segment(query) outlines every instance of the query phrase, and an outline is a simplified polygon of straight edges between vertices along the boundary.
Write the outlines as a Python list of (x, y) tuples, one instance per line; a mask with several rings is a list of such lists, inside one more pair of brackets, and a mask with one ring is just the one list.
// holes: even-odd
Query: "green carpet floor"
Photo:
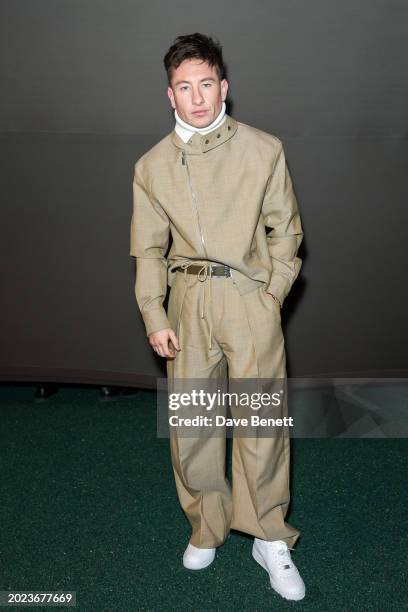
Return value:
[[(292, 556), (306, 582), (307, 594), (302, 602), (286, 602), (271, 590), (267, 574), (251, 557), (251, 537), (233, 531), (209, 568), (195, 573), (182, 568), (181, 557), (190, 535), (190, 527), (178, 503), (170, 461), (168, 440), (156, 438), (156, 397), (154, 392), (140, 391), (135, 397), (101, 404), (97, 387), (65, 386), (45, 403), (33, 403), (34, 386), (3, 384), (0, 388), (1, 412), (1, 497), (0, 590), (69, 590), (77, 592), (77, 610), (81, 612), (178, 611), (246, 610), (253, 611), (297, 609), (315, 611), (408, 611), (407, 558), (407, 448), (407, 439), (293, 439), (292, 444), (292, 503), (287, 520), (302, 532)], [(69, 608), (41, 607), (37, 610), (56, 610)]]

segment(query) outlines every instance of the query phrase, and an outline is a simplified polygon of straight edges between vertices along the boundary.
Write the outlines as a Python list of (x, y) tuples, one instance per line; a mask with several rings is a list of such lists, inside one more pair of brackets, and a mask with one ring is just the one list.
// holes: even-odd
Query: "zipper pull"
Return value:
[(186, 165), (185, 154), (185, 150), (182, 150), (182, 165)]

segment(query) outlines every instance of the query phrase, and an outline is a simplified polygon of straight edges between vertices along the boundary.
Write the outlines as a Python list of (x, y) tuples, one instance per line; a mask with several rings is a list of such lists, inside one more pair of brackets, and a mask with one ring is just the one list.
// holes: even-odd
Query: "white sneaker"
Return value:
[(304, 598), (305, 594), (305, 585), (295, 565), (291, 559), (291, 555), (286, 542), (281, 540), (269, 541), (254, 538), (254, 542), (252, 550), (252, 556), (269, 574), (272, 588), (283, 597), (289, 600), (300, 600)]
[(210, 565), (214, 561), (216, 548), (198, 548), (193, 545), (189, 543), (184, 553), (183, 558), (183, 563), (184, 567), (188, 569), (195, 570), (202, 569)]

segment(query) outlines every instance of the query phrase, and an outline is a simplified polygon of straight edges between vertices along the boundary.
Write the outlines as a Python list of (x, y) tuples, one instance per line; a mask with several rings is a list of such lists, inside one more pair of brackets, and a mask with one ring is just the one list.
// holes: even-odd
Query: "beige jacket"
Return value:
[[(138, 159), (134, 167), (133, 192), (133, 212), (130, 231), (130, 255), (136, 258), (135, 296), (144, 321), (147, 335), (170, 326), (163, 304), (167, 291), (167, 285), (172, 285), (176, 267), (185, 261), (201, 262), (206, 260), (231, 266), (232, 279), (241, 295), (263, 285), (265, 290), (275, 295), (282, 304), (298, 274), (302, 263), (297, 254), (303, 235), (299, 211), (281, 141), (277, 137), (238, 121), (227, 114), (223, 124), (206, 135), (195, 133), (186, 144), (174, 130)], [(166, 258), (171, 233), (172, 243)], [(272, 228), (268, 235), (265, 228)]]

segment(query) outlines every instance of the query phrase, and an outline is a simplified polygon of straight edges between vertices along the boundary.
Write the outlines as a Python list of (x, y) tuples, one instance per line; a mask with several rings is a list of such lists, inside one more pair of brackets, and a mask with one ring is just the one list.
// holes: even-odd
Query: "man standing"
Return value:
[[(202, 33), (178, 37), (163, 58), (168, 80), (168, 93), (176, 121), (174, 130), (138, 159), (134, 168), (134, 205), (131, 226), (131, 255), (136, 258), (136, 299), (142, 315), (150, 345), (161, 357), (166, 357), (168, 378), (286, 378), (286, 362), (280, 310), (302, 265), (297, 253), (303, 235), (298, 208), (281, 141), (277, 137), (238, 121), (226, 113), (226, 99), (228, 88), (220, 45)], [(214, 561), (216, 548), (226, 541), (230, 528), (254, 535), (252, 556), (269, 574), (272, 587), (286, 599), (300, 600), (306, 595), (304, 583), (289, 554), (301, 533), (284, 521), (289, 505), (289, 436), (234, 438), (232, 458), (233, 487), (225, 477), (225, 437), (175, 438), (170, 439), (171, 457), (179, 500), (191, 524), (192, 534), (182, 559), (187, 569), (202, 569)], [(167, 312), (163, 306), (168, 284), (171, 288)], [(172, 245), (166, 258), (171, 233)]]

